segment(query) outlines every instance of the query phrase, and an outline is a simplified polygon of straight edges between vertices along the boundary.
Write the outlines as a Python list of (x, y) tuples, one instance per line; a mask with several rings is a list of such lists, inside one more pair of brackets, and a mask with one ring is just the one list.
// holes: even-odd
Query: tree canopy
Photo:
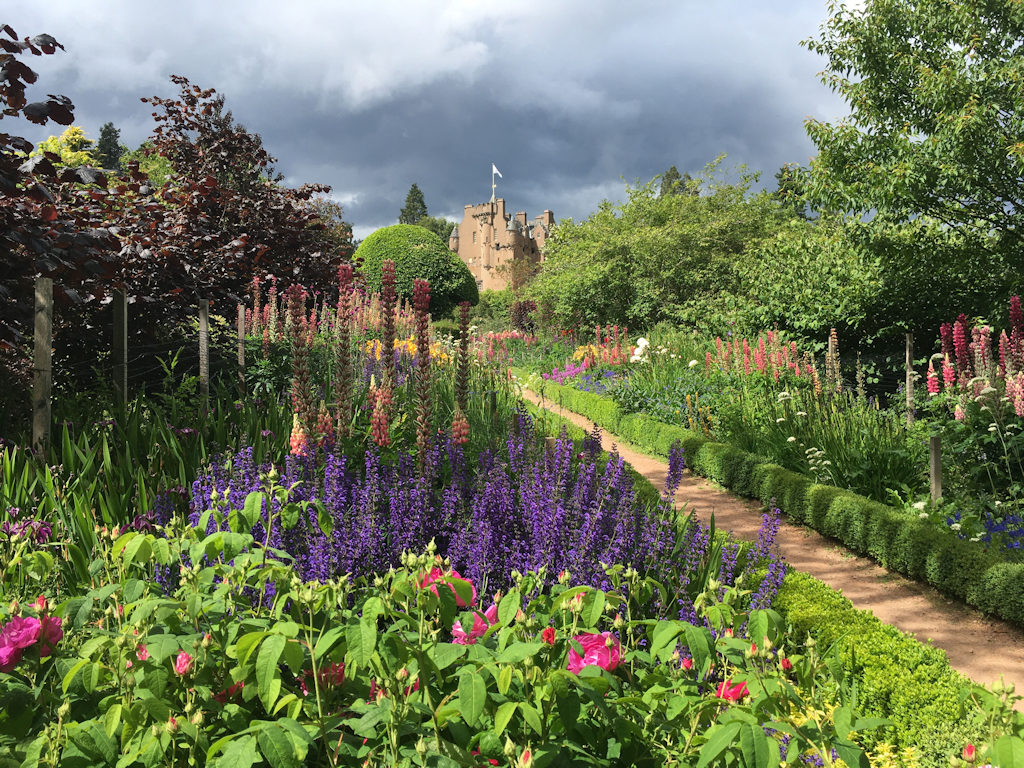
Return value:
[(1020, 263), (1024, 193), (1024, 59), (1020, 56), (1024, 30), (1024, 5), (990, 0), (868, 0), (860, 10), (832, 0), (820, 36), (803, 43), (828, 61), (821, 80), (848, 101), (852, 114), (836, 124), (809, 119), (806, 127), (818, 150), (809, 178), (808, 193), (820, 207), (857, 214), (878, 211), (902, 219), (925, 215), (975, 241), (977, 232), (995, 235), (981, 247), (998, 250)]
[(369, 288), (380, 289), (382, 265), (385, 260), (395, 261), (398, 294), (411, 299), (414, 279), (427, 279), (430, 283), (430, 312), (436, 318), (447, 316), (462, 300), (475, 304), (480, 300), (476, 282), (466, 265), (448, 249), (447, 243), (424, 227), (399, 224), (379, 229), (368, 236), (359, 246), (354, 256)]
[(96, 151), (103, 167), (109, 170), (120, 170), (120, 159), (126, 148), (120, 144), (120, 132), (111, 121), (101, 125)]
[(408, 192), (404, 205), (399, 214), (398, 223), (403, 224), (416, 224), (422, 219), (428, 216), (428, 212), (424, 197), (422, 192), (416, 183), (413, 183)]

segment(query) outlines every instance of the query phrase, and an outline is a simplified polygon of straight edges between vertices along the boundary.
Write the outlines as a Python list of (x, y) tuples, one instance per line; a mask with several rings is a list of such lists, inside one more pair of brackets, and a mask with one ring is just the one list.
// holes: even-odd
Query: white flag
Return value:
[(498, 177), (503, 178), (501, 173), (500, 172), (492, 162), (492, 174), (496, 174)]

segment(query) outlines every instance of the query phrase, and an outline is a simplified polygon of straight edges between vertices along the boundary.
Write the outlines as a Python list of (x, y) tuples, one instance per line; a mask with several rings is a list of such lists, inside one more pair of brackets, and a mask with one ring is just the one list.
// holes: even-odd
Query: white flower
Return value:
[(778, 394), (778, 399), (781, 403), (781, 401), (791, 399), (791, 395), (786, 391), (783, 391)]
[(801, 411), (799, 411), (795, 413), (797, 414), (795, 415), (803, 417), (808, 415), (806, 414), (808, 413)]
[(678, 356), (674, 353), (670, 355), (670, 359), (677, 359)]
[(697, 365), (698, 365), (698, 360), (694, 359), (688, 363), (688, 368), (692, 368)]
[(640, 337), (636, 343), (637, 348), (640, 349), (645, 348), (649, 346), (649, 342), (646, 338)]
[(928, 519), (929, 517), (928, 513), (926, 512), (922, 512), (918, 515), (920, 519)]
[(781, 417), (776, 419), (776, 423), (778, 424), (779, 423), (785, 422), (785, 418)]
[(970, 540), (972, 542), (979, 542), (980, 540), (980, 536), (973, 536), (975, 537), (971, 537)]
[(988, 427), (988, 432), (992, 433), (996, 432), (998, 428), (997, 425), (993, 424)]
[(916, 502), (912, 505), (914, 509), (920, 510), (924, 510), (926, 505), (926, 501), (920, 501)]
[(791, 436), (787, 438), (787, 442), (794, 442), (796, 441), (796, 437), (795, 436)]
[(954, 523), (950, 525), (950, 527), (953, 531), (960, 531), (961, 529), (961, 524), (959, 523)]

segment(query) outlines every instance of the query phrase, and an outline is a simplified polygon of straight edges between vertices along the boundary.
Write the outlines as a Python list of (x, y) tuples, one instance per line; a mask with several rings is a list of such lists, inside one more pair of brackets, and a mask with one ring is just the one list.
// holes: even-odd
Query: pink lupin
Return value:
[(938, 377), (934, 368), (933, 361), (930, 360), (929, 363), (927, 375), (927, 387), (930, 397), (939, 394), (940, 388)]

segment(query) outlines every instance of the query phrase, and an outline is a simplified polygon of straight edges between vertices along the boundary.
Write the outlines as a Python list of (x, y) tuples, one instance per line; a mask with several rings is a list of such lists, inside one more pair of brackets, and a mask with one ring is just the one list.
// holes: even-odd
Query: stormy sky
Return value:
[[(261, 135), (288, 184), (328, 183), (359, 238), (396, 220), (411, 182), (423, 190), (430, 214), (461, 220), (464, 205), (489, 199), (492, 162), (503, 173), (497, 188), (511, 210), (526, 210), (531, 218), (548, 208), (559, 218), (585, 219), (603, 199), (621, 200), (626, 182), (647, 181), (672, 165), (693, 173), (724, 152), (727, 166), (742, 164), (763, 172), (763, 184), (774, 185), (773, 173), (785, 162), (806, 163), (814, 150), (802, 125), (808, 115), (832, 121), (846, 113), (845, 105), (817, 79), (824, 62), (798, 44), (816, 33), (827, 13), (826, 0), (633, 0), (521, 0), (511, 3), (405, 0), (294, 0), (290, 3), (255, 0), (101, 0), (5, 0), (0, 22), (10, 24), (20, 36), (50, 33), (68, 50), (25, 61), (41, 74), (29, 100), (51, 93), (67, 94), (76, 106), (76, 122), (94, 139), (104, 121), (114, 121), (125, 145), (134, 148), (152, 132), (151, 110), (139, 97), (175, 94), (169, 75), (181, 73), (200, 86), (217, 88), (238, 121)], [(36, 141), (59, 130), (6, 119), (0, 128)]]

